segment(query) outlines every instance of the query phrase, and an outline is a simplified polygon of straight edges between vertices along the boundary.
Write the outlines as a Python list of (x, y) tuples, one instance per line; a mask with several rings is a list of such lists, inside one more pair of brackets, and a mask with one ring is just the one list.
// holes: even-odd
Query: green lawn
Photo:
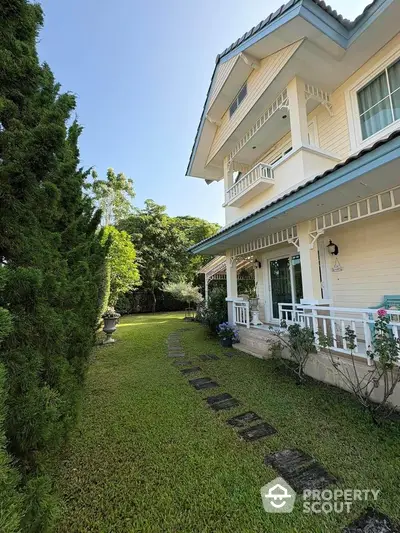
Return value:
[[(346, 393), (321, 385), (296, 386), (291, 377), (281, 373), (272, 361), (264, 361), (243, 354), (228, 359), (216, 341), (208, 339), (204, 330), (198, 324), (184, 323), (179, 313), (124, 317), (115, 336), (118, 341), (114, 346), (97, 348), (89, 373), (81, 421), (73, 436), (57, 478), (58, 487), (65, 504), (57, 533), (99, 532), (104, 533), (240, 533), (336, 533), (360, 514), (367, 504), (355, 503), (350, 515), (305, 515), (298, 501), (293, 513), (276, 515), (264, 513), (260, 497), (260, 488), (278, 475), (263, 464), (264, 454), (290, 447), (297, 447), (312, 454), (338, 479), (340, 488), (381, 489), (378, 505), (380, 510), (395, 519), (400, 519), (399, 490), (400, 468), (400, 429), (390, 423), (383, 428), (375, 427)], [(222, 385), (217, 390), (196, 392), (167, 356), (166, 340), (169, 333), (183, 327), (189, 328), (181, 336), (188, 358), (203, 368), (201, 375), (213, 377)], [(243, 443), (225, 422), (227, 418), (247, 410), (253, 410), (278, 429), (278, 434), (253, 443)], [(226, 391), (242, 401), (242, 407), (218, 414), (205, 407), (203, 397)], [(200, 362), (196, 356), (202, 353), (214, 353), (221, 357), (218, 361)]]

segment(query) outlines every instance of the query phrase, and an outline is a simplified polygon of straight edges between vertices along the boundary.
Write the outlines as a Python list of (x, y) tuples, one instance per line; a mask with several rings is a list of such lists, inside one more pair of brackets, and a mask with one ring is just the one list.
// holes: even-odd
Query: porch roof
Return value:
[[(327, 210), (323, 204), (313, 204), (312, 214), (308, 208), (306, 217), (303, 210), (298, 209), (318, 197), (325, 196), (339, 187), (351, 183), (362, 187), (353, 186), (350, 195), (348, 190), (345, 195), (348, 201), (343, 202), (343, 195), (336, 195), (338, 199), (336, 203), (329, 198), (331, 208), (340, 207), (354, 200), (389, 188), (399, 184), (399, 168), (395, 173), (391, 165), (400, 159), (400, 130), (396, 130), (387, 137), (380, 140), (330, 169), (314, 177), (285, 194), (246, 216), (225, 227), (215, 235), (196, 244), (189, 249), (192, 253), (213, 254), (220, 253), (231, 247), (244, 242), (243, 238), (238, 240), (235, 236), (247, 234), (254, 227), (268, 221), (268, 229), (276, 231), (310, 218), (324, 214)], [(365, 184), (367, 174), (372, 176), (372, 183)], [(381, 172), (377, 180), (376, 171)], [(385, 166), (385, 176), (381, 173)], [(358, 181), (362, 176), (364, 181)], [(266, 233), (262, 231), (259, 235)]]

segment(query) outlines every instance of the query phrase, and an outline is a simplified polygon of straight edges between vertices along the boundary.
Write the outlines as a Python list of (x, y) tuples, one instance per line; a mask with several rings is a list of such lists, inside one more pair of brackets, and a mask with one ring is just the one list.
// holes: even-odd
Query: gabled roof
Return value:
[(287, 17), (291, 17), (293, 12), (299, 13), (303, 6), (314, 7), (314, 12), (313, 16), (317, 15), (312, 23), (319, 25), (316, 20), (331, 18), (336, 25), (336, 29), (341, 27), (341, 45), (345, 48), (350, 44), (351, 39), (362, 26), (365, 20), (378, 11), (385, 0), (373, 0), (355, 20), (351, 21), (345, 18), (322, 0), (290, 0), (246, 33), (224, 50), (221, 54), (217, 55), (215, 67), (212, 76), (193, 144), (189, 161), (186, 171), (186, 175), (190, 175), (198, 147), (201, 136), (202, 136), (209, 102), (212, 89), (217, 70), (221, 62), (226, 61), (228, 57), (236, 54), (251, 46), (258, 38), (262, 38), (266, 31), (271, 30), (275, 31), (276, 27), (284, 23)]

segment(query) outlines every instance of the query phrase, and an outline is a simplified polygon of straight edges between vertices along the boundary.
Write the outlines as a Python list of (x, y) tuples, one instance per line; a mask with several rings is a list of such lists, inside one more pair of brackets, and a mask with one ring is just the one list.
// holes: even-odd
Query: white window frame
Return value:
[(379, 140), (380, 138), (385, 137), (395, 130), (399, 128), (400, 123), (400, 119), (396, 120), (381, 130), (363, 140), (362, 135), (360, 116), (359, 110), (357, 93), (365, 87), (371, 81), (382, 73), (400, 58), (400, 44), (380, 61), (368, 70), (364, 75), (359, 77), (357, 81), (349, 87), (345, 94), (346, 105), (349, 127), (351, 149), (351, 153), (355, 153)]
[[(237, 111), (243, 102), (243, 101), (247, 98), (248, 94), (247, 80), (241, 87), (229, 106), (229, 119), (231, 119)], [(246, 87), (246, 93), (241, 102), (238, 102), (239, 95), (244, 87)], [(231, 108), (234, 102), (237, 104), (234, 112), (232, 114), (231, 112)]]

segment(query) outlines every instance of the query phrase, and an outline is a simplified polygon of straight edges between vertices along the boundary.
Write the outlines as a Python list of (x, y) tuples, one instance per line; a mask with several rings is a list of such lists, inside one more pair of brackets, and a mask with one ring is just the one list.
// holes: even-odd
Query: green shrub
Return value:
[[(87, 174), (80, 167), (78, 144), (81, 127), (71, 119), (75, 108), (75, 97), (69, 93), (63, 95), (48, 66), (39, 64), (35, 41), (43, 18), (40, 6), (24, 0), (0, 1), (2, 28), (0, 43), (0, 55), (3, 59), (0, 88), (0, 143), (1, 149), (0, 186), (1, 192), (0, 231), (0, 306), (10, 314), (0, 311), (0, 334), (4, 334), (0, 354), (7, 376), (6, 415), (4, 421), (5, 437), (12, 462), (18, 466), (21, 490), (25, 494), (22, 530), (31, 533), (44, 533), (53, 521), (55, 504), (47, 468), (51, 458), (56, 456), (75, 420), (90, 351), (93, 345), (98, 314), (99, 289), (104, 271), (105, 250), (100, 241), (102, 234), (98, 230), (101, 213), (94, 211), (91, 200), (82, 192)], [(11, 478), (9, 496), (13, 498), (13, 482)], [(10, 472), (6, 471), (2, 481), (8, 482)], [(5, 524), (0, 531), (8, 531)]]
[(198, 319), (209, 328), (211, 333), (216, 334), (218, 325), (228, 321), (226, 294), (226, 287), (216, 287), (211, 290), (208, 297), (208, 301), (200, 310)]
[(20, 480), (16, 470), (12, 467), (9, 456), (6, 451), (6, 440), (4, 432), (5, 406), (5, 372), (4, 367), (0, 364), (0, 529), (1, 533), (18, 533), (20, 529), (23, 505), (22, 504), (22, 497), (17, 488)]

